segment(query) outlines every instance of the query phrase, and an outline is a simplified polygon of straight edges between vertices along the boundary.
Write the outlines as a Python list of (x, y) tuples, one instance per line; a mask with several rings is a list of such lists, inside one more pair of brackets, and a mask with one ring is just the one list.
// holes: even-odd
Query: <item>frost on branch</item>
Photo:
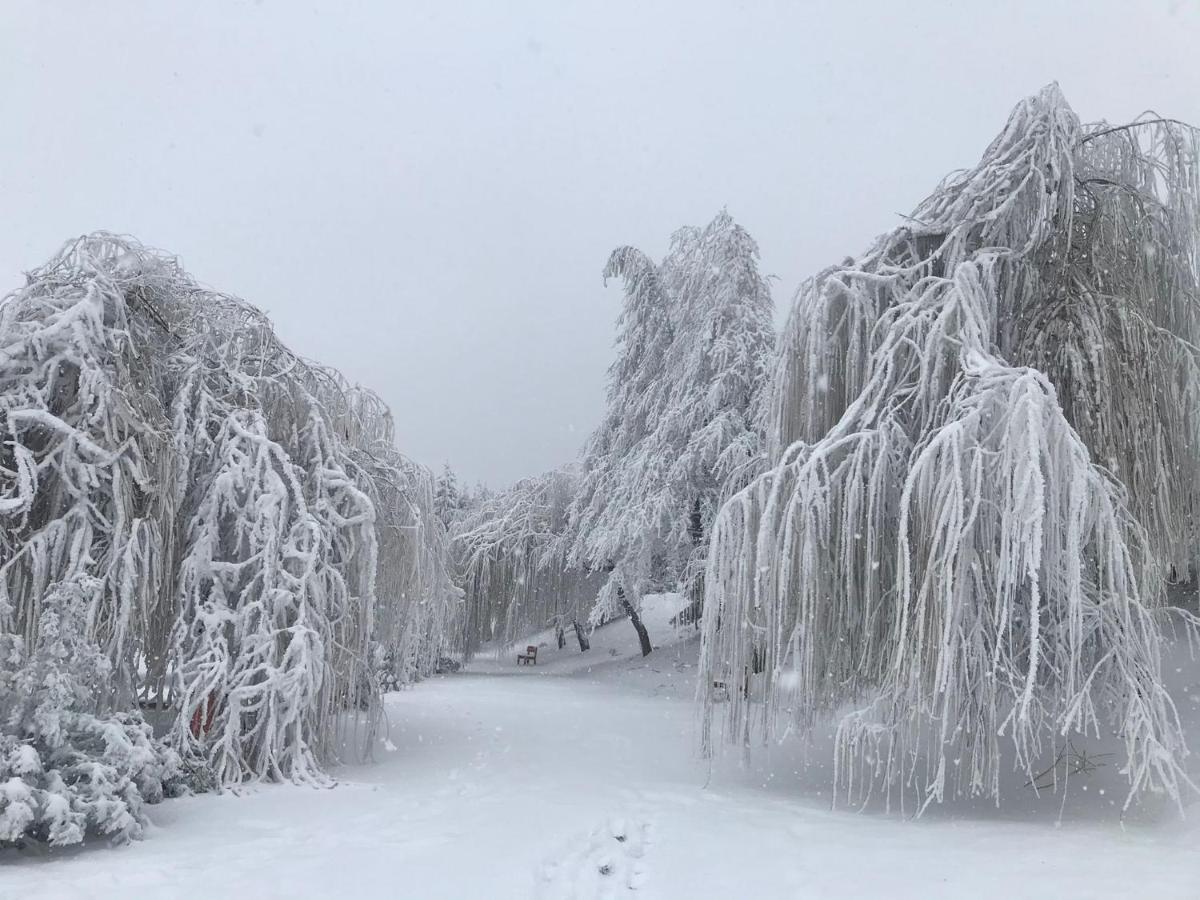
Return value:
[(140, 700), (171, 708), (170, 743), (225, 784), (261, 777), (321, 782), (323, 766), (371, 744), (379, 710), (373, 656), (407, 652), (415, 669), (429, 666), (457, 604), (445, 567), (445, 531), (434, 521), (428, 475), (394, 451), (390, 413), (373, 394), (346, 385), (338, 374), (298, 358), (279, 342), (264, 315), (241, 300), (201, 288), (173, 261), (122, 238), (99, 234), (73, 242), (0, 304), (0, 632), (35, 646), (44, 598), (80, 578), (95, 579), (96, 589), (80, 595), (88, 639), (98, 642), (113, 671), (103, 704), (129, 710)]
[[(826, 270), (801, 288), (780, 345), (767, 417), (771, 467), (723, 506), (715, 524), (707, 574), (702, 684), (745, 678), (762, 669), (766, 703), (756, 707), (735, 691), (723, 724), (728, 739), (771, 738), (781, 718), (802, 729), (850, 704), (837, 729), (838, 782), (850, 796), (916, 791), (924, 803), (942, 800), (947, 791), (998, 798), (1002, 764), (1027, 772), (1076, 732), (1116, 731), (1124, 742), (1131, 795), (1161, 789), (1178, 800), (1186, 781), (1182, 729), (1159, 677), (1165, 582), (1196, 577), (1198, 289), (1197, 285), (1197, 133), (1162, 120), (1123, 128), (1081, 127), (1056, 85), (1021, 103), (976, 168), (951, 176), (899, 227), (880, 238), (862, 258)], [(713, 691), (706, 689), (705, 743), (716, 714)]]

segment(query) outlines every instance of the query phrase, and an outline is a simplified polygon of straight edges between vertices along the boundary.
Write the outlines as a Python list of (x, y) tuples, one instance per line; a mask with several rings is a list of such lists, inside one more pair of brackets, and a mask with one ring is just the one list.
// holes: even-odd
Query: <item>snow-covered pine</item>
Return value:
[(593, 618), (607, 618), (638, 609), (641, 596), (659, 579), (690, 582), (703, 567), (709, 527), (726, 484), (759, 456), (759, 439), (752, 416), (774, 344), (771, 296), (757, 269), (758, 246), (724, 210), (703, 228), (685, 227), (673, 234), (670, 250), (660, 267), (635, 248), (622, 247), (612, 253), (603, 275), (625, 279), (625, 303), (619, 322), (618, 358), (610, 369), (607, 412), (585, 448), (580, 493), (572, 507), (572, 544), (568, 557), (574, 566), (612, 572), (594, 610)]
[(497, 641), (500, 649), (517, 639), (548, 627), (571, 628), (584, 650), (587, 639), (581, 633), (603, 578), (567, 566), (564, 555), (568, 508), (577, 491), (578, 474), (573, 466), (518, 481), (508, 489), (486, 497), (456, 520), (451, 543), (466, 596), (462, 648), (468, 659), (486, 642)]
[(187, 791), (178, 754), (152, 737), (151, 730), (138, 711), (96, 714), (110, 680), (111, 665), (98, 646), (86, 638), (86, 614), (101, 583), (88, 575), (57, 583), (42, 604), (34, 647), (26, 654), (24, 640), (12, 633), (0, 633), (0, 847), (36, 842), (56, 846), (78, 843), (89, 835), (102, 835), (117, 843), (141, 836), (144, 821), (142, 806)]
[(445, 567), (444, 532), (433, 524), (431, 478), (394, 451), (390, 415), (377, 397), (347, 386), (336, 373), (299, 359), (277, 340), (266, 317), (245, 302), (198, 286), (175, 261), (123, 238), (97, 233), (73, 242), (0, 303), (0, 602), (0, 630), (35, 646), (43, 602), (58, 586), (86, 576), (98, 580), (86, 608), (87, 637), (98, 642), (112, 666), (111, 689), (99, 708), (122, 710), (152, 696), (175, 711), (169, 739), (183, 754), (208, 766), (219, 784), (263, 777), (323, 782), (323, 765), (370, 745), (379, 702), (371, 664), (372, 646), (436, 642), (457, 606)]
[(737, 683), (762, 669), (765, 704), (733, 690), (723, 723), (727, 739), (748, 745), (755, 732), (770, 740), (781, 720), (800, 731), (851, 703), (836, 732), (838, 785), (851, 797), (916, 791), (924, 805), (956, 792), (998, 798), (1002, 758), (1027, 773), (1073, 734), (1112, 729), (1124, 740), (1130, 800), (1144, 790), (1164, 790), (1178, 801), (1187, 780), (1181, 764), (1187, 751), (1173, 705), (1160, 680), (1160, 624), (1166, 614), (1166, 579), (1195, 577), (1197, 478), (1198, 237), (1198, 139), (1195, 130), (1156, 118), (1118, 128), (1081, 125), (1054, 84), (1021, 103), (975, 168), (951, 176), (899, 226), (879, 239), (863, 256), (826, 270), (800, 288), (779, 350), (767, 422), (771, 467), (720, 509), (708, 565), (702, 660), (706, 748), (716, 714), (714, 681)]
[(434, 498), (434, 505), (436, 514), (447, 530), (451, 528), (453, 521), (464, 507), (464, 499), (459, 489), (456, 475), (448, 463), (444, 463), (442, 472), (436, 479)]

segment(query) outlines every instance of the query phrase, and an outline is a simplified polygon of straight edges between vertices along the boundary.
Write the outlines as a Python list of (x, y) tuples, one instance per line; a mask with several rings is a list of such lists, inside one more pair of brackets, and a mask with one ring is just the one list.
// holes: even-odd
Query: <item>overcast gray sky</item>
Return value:
[(179, 255), (199, 280), (263, 306), (291, 346), (380, 391), (395, 412), (401, 449), (434, 468), (448, 459), (466, 479), (501, 484), (572, 458), (600, 414), (621, 293), (599, 277), (610, 248), (630, 242), (659, 257), (676, 226), (705, 223), (723, 204), (757, 239), (782, 312), (801, 278), (860, 249), (914, 205), (947, 171), (973, 163), (1019, 98), (1056, 79), (1083, 119), (1127, 120), (1147, 108), (1200, 124), (1200, 11), (1195, 1), (882, 3), (541, 2), (168, 2), (0, 0), (0, 284), (6, 292), (69, 237), (96, 229), (124, 232)]

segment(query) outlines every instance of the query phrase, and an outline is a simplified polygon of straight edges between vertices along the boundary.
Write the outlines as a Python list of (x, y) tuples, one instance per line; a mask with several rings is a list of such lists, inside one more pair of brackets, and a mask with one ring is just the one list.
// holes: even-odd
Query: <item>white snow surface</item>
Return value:
[[(463, 673), (435, 678), (388, 697), (391, 733), (380, 741), (375, 764), (342, 768), (332, 790), (273, 785), (165, 802), (152, 808), (146, 840), (115, 849), (100, 844), (43, 854), (0, 852), (0, 898), (215, 897), (594, 898), (1009, 898), (1200, 897), (1200, 805), (1193, 804), (1186, 819), (1163, 810), (1119, 821), (1120, 779), (1115, 770), (1099, 769), (1072, 795), (1059, 825), (1060, 797), (1028, 798), (998, 813), (986, 805), (951, 804), (919, 818), (830, 808), (828, 761), (821, 747), (804, 757), (790, 743), (741, 767), (732, 753), (712, 766), (696, 757), (694, 685), (698, 644), (693, 628), (675, 630), (667, 621), (682, 602), (676, 595), (646, 598), (645, 620), (658, 651), (642, 660), (629, 622), (617, 620), (593, 634), (591, 651), (580, 655), (572, 636), (560, 651), (549, 632), (519, 644), (540, 644), (537, 667), (516, 667), (514, 649), (475, 660)], [(1199, 684), (1183, 688), (1185, 712), (1197, 719)]]

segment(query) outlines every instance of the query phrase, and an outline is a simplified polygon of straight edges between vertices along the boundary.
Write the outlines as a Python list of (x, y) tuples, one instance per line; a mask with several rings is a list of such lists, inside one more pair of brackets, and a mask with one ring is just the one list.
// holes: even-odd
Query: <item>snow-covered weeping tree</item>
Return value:
[(393, 418), (382, 400), (368, 390), (345, 391), (355, 408), (351, 421), (360, 427), (352, 444), (359, 449), (374, 497), (379, 558), (375, 588), (376, 600), (372, 642), (375, 668), (386, 684), (406, 684), (433, 672), (445, 651), (455, 648), (463, 614), (462, 591), (452, 583), (448, 534), (438, 514), (435, 481), (431, 473), (396, 450)]
[(583, 625), (603, 579), (567, 566), (563, 554), (569, 504), (577, 491), (578, 473), (572, 466), (519, 481), (507, 489), (483, 499), (480, 504), (459, 515), (452, 534), (452, 546), (466, 596), (462, 645), (468, 658), (485, 642), (497, 640), (502, 648), (523, 635), (555, 626), (561, 642), (566, 628), (572, 628), (581, 651), (589, 649)]
[(1082, 126), (1054, 85), (1021, 103), (976, 167), (951, 176), (899, 226), (883, 236), (861, 257), (828, 269), (801, 287), (780, 345), (767, 417), (771, 468), (724, 505), (714, 526), (708, 569), (702, 666), (706, 744), (716, 710), (714, 681), (741, 685), (749, 672), (763, 669), (765, 704), (750, 704), (744, 690), (733, 690), (724, 724), (727, 738), (748, 744), (755, 731), (770, 739), (781, 721), (803, 731), (821, 716), (844, 711), (836, 736), (836, 772), (845, 793), (862, 798), (874, 787), (938, 802), (949, 792), (998, 797), (1001, 765), (1027, 772), (1075, 733), (1116, 732), (1124, 742), (1130, 796), (1161, 789), (1178, 800), (1186, 782), (1181, 724), (1160, 680), (1160, 627), (1168, 615), (1163, 592), (1168, 580), (1195, 579), (1200, 468), (1199, 140), (1193, 128), (1150, 117), (1126, 126)]
[(675, 338), (665, 365), (671, 385), (670, 403), (655, 432), (656, 453), (672, 460), (665, 480), (676, 497), (692, 503), (684, 529), (678, 515), (670, 521), (667, 543), (679, 548), (685, 536), (692, 546), (682, 578), (695, 598), (688, 618), (698, 618), (703, 596), (703, 572), (711, 524), (724, 493), (743, 485), (762, 457), (761, 432), (754, 424), (774, 349), (773, 302), (767, 285), (757, 272), (758, 249), (752, 238), (723, 209), (705, 229), (685, 228), (678, 231), (661, 269), (666, 292), (677, 304)]
[(110, 690), (95, 700), (97, 710), (128, 710), (152, 696), (174, 712), (168, 741), (224, 784), (262, 777), (321, 782), (323, 765), (371, 744), (379, 706), (371, 656), (386, 652), (422, 656), (411, 648), (438, 643), (456, 607), (445, 568), (445, 533), (432, 514), (432, 478), (394, 450), (390, 414), (376, 396), (347, 386), (336, 373), (299, 359), (277, 340), (266, 318), (248, 303), (199, 287), (174, 261), (122, 238), (98, 233), (71, 243), (0, 304), (0, 631), (35, 647), (44, 599), (64, 585), (91, 578), (97, 587), (83, 595), (87, 639), (98, 644), (111, 666)]
[(725, 484), (760, 453), (752, 416), (773, 348), (772, 303), (767, 284), (757, 271), (757, 245), (723, 210), (705, 228), (685, 227), (674, 233), (668, 255), (659, 267), (636, 248), (622, 247), (612, 253), (603, 275), (625, 279), (625, 304), (619, 321), (618, 358), (609, 371), (608, 409), (584, 451), (582, 484), (572, 508), (570, 561), (577, 566), (611, 573), (593, 613), (596, 618), (627, 613), (638, 632), (644, 655), (652, 651), (649, 638), (639, 619), (640, 597), (656, 579), (697, 583), (707, 545), (707, 533)]

